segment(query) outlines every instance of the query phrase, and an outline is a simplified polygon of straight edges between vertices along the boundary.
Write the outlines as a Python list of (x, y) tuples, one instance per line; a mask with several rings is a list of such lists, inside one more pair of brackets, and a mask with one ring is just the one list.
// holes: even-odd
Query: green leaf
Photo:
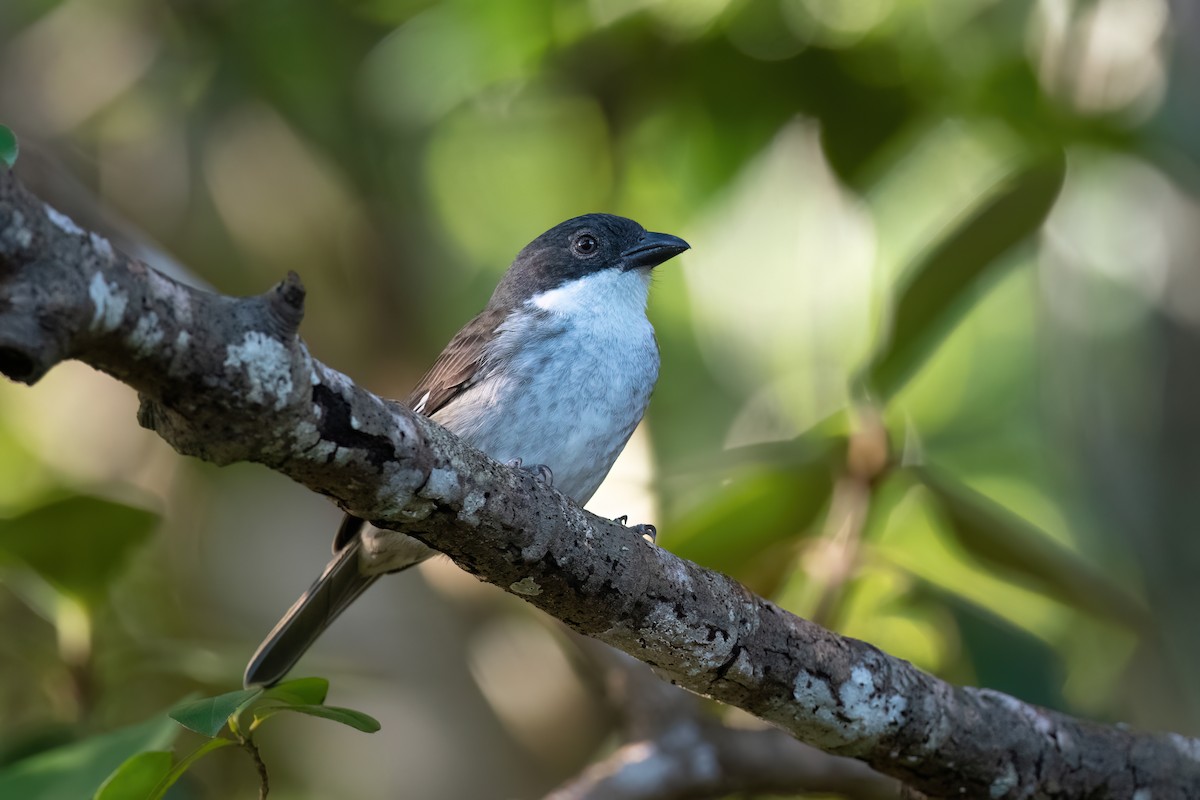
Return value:
[(936, 349), (969, 306), (972, 292), (1003, 256), (1038, 230), (1058, 196), (1065, 174), (1065, 158), (1059, 153), (1015, 174), (994, 197), (953, 230), (906, 273), (907, 279), (898, 294), (889, 337), (876, 353), (865, 374), (868, 390), (884, 401), (895, 395)]
[(281, 711), (290, 711), (335, 721), (367, 733), (377, 732), (381, 727), (380, 723), (372, 717), (362, 712), (350, 709), (320, 705), (273, 705), (261, 707), (255, 710), (254, 718), (256, 723), (263, 721)]
[(958, 643), (971, 666), (973, 684), (1007, 693), (1031, 703), (1051, 708), (1062, 708), (1067, 706), (1061, 692), (1067, 673), (1060, 655), (1050, 646), (1034, 635), (1013, 625), (997, 615), (954, 594), (927, 584), (920, 589), (939, 601), (954, 619)]
[(956, 481), (926, 467), (910, 470), (933, 494), (950, 532), (967, 551), (980, 560), (1011, 572), (1036, 591), (1103, 619), (1119, 620), (1136, 631), (1152, 625), (1147, 609), (1142, 603), (1073, 552), (1057, 542), (1046, 533), (998, 503)]
[[(802, 469), (759, 472), (744, 476), (714, 490), (708, 501), (671, 524), (664, 532), (664, 540), (672, 551), (681, 557), (711, 568), (719, 569), (744, 582), (757, 583), (751, 576), (757, 572), (758, 556), (776, 545), (793, 542), (807, 532), (828, 500), (832, 486), (832, 466), (826, 463), (817, 463)], [(779, 562), (779, 554), (775, 553), (772, 560)]]
[(160, 800), (166, 793), (193, 764), (205, 755), (217, 749), (235, 744), (233, 740), (225, 738), (215, 738), (207, 741), (177, 764), (156, 786), (154, 791), (146, 800)]
[(158, 514), (105, 499), (81, 495), (49, 503), (14, 518), (0, 520), (0, 564), (6, 561), (19, 563), (31, 569), (60, 591), (94, 608), (106, 599), (108, 586), (121, 572), (131, 552), (149, 537), (158, 521)]
[(289, 705), (320, 705), (324, 703), (328, 692), (329, 684), (328, 680), (318, 677), (309, 677), (285, 681), (265, 691), (264, 699), (273, 699)]
[(143, 752), (131, 757), (112, 774), (95, 795), (94, 800), (160, 800), (166, 793), (195, 762), (212, 751), (235, 744), (234, 740), (225, 738), (214, 738), (207, 741), (174, 766), (172, 753), (164, 751)]
[(171, 747), (180, 729), (163, 715), (149, 721), (31, 756), (0, 770), (0, 797), (27, 800), (61, 800), (65, 798), (91, 798), (105, 780), (132, 755), (149, 750), (161, 750)]
[(75, 743), (81, 739), (80, 726), (57, 722), (48, 722), (39, 725), (23, 726), (19, 729), (6, 731), (0, 744), (0, 771), (19, 761), (53, 749)]
[(19, 152), (19, 146), (17, 138), (14, 132), (9, 128), (0, 124), (0, 162), (3, 162), (7, 167), (11, 168), (15, 165)]
[(262, 687), (235, 691), (217, 696), (188, 702), (177, 706), (168, 712), (169, 717), (188, 729), (209, 737), (215, 737), (226, 725), (230, 717), (258, 698), (263, 692)]
[(834, 474), (844, 460), (846, 439), (821, 426), (790, 441), (754, 446), (725, 451), (735, 463), (760, 463), (758, 467), (738, 474), (713, 489), (704, 501), (663, 528), (663, 543), (679, 556), (728, 573), (761, 594), (771, 595), (794, 560), (793, 544), (808, 532), (830, 498)]
[(844, 454), (846, 441), (854, 426), (848, 409), (839, 409), (795, 437), (785, 440), (764, 442), (725, 448), (710, 457), (689, 459), (688, 469), (679, 468), (678, 474), (699, 476), (707, 483), (715, 483), (727, 478), (741, 468), (777, 470), (804, 469), (818, 463), (827, 463), (832, 456), (840, 457)]
[(133, 756), (127, 760), (110, 775), (94, 796), (94, 800), (147, 800), (154, 796), (156, 789), (171, 771), (173, 760), (172, 752), (167, 751), (146, 751)]

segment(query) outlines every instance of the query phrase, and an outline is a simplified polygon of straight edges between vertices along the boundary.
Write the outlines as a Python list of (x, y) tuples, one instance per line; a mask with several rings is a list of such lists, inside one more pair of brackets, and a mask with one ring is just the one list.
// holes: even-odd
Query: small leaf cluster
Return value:
[(254, 742), (254, 735), (265, 721), (281, 712), (291, 712), (332, 720), (364, 732), (373, 733), (380, 729), (379, 723), (367, 714), (351, 709), (324, 705), (329, 685), (325, 678), (310, 677), (291, 680), (267, 689), (256, 687), (184, 702), (170, 710), (169, 717), (185, 728), (207, 738), (206, 742), (179, 760), (168, 750), (146, 750), (129, 757), (109, 776), (95, 793), (93, 800), (159, 800), (200, 758), (225, 747), (238, 745), (251, 755), (260, 771), (260, 797), (266, 797), (269, 790), (266, 771)]

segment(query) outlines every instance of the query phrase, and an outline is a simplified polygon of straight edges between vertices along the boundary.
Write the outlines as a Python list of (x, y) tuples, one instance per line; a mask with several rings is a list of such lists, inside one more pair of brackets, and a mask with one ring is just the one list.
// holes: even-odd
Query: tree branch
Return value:
[(110, 374), (141, 392), (140, 421), (182, 452), (224, 465), (239, 460), (263, 463), (384, 528), (402, 531), (449, 555), (460, 567), (523, 598), (576, 629), (657, 667), (679, 685), (747, 711), (828, 752), (857, 758), (932, 797), (1183, 798), (1200, 788), (1200, 742), (1172, 734), (1149, 734), (1082, 721), (988, 690), (953, 687), (861, 641), (841, 637), (778, 608), (727, 577), (676, 557), (618, 524), (586, 513), (534, 477), (497, 464), (424, 418), (368, 392), (314, 359), (296, 333), (303, 310), (303, 289), (294, 275), (266, 295), (237, 300), (192, 289), (130, 260), (27, 193), (9, 173), (0, 175), (0, 373), (31, 384), (62, 359), (76, 358)]
[(578, 641), (586, 656), (602, 671), (608, 697), (621, 714), (628, 743), (549, 794), (544, 800), (693, 800), (739, 795), (821, 793), (866, 800), (895, 800), (912, 798), (896, 780), (880, 775), (858, 760), (830, 755), (800, 742), (776, 727), (733, 727), (711, 714), (699, 698), (656, 677), (648, 666), (610, 647), (579, 637)]

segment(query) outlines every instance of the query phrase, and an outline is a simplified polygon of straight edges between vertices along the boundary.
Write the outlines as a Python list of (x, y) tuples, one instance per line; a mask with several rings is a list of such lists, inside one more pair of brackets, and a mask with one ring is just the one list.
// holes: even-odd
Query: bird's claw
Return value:
[(652, 524), (639, 524), (632, 526), (632, 530), (639, 534), (649, 543), (653, 545), (656, 544), (657, 528)]
[(628, 515), (622, 515), (615, 518), (613, 521), (630, 528), (634, 532), (639, 534), (647, 541), (651, 544), (656, 544), (657, 528), (651, 524), (639, 524), (628, 527)]
[(525, 467), (521, 458), (516, 458), (507, 462), (506, 465), (511, 468), (524, 471), (531, 474), (536, 478), (548, 486), (553, 486), (553, 472), (546, 464), (537, 464)]

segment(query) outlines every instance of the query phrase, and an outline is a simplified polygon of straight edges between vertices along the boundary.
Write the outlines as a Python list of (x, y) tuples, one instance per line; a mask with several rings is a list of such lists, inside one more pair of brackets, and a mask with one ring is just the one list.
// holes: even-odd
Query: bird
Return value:
[[(644, 415), (657, 380), (660, 361), (657, 340), (645, 312), (653, 269), (691, 247), (678, 236), (648, 231), (632, 219), (595, 212), (569, 219), (541, 234), (517, 253), (482, 311), (457, 332), (405, 402), (498, 462), (533, 472), (581, 506), (593, 496)], [(332, 559), (312, 586), (288, 610), (253, 655), (244, 673), (244, 686), (270, 686), (281, 681), (332, 622), (382, 575), (406, 569), (438, 554), (414, 538), (375, 527), (348, 513), (335, 534)]]

